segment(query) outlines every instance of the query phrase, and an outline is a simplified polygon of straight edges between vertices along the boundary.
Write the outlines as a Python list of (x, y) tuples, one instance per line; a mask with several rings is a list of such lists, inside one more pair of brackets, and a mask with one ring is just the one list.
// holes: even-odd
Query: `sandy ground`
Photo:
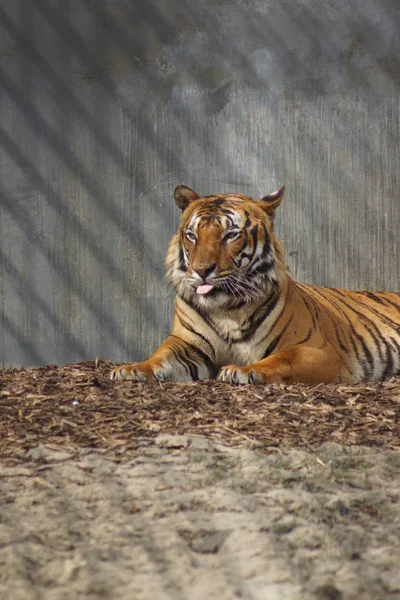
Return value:
[(81, 598), (226, 600), (237, 598), (260, 600), (380, 600), (400, 598), (400, 453), (327, 443), (312, 451), (295, 450), (234, 448), (199, 437), (162, 435), (153, 440), (141, 439), (136, 458), (123, 463), (107, 452), (83, 449), (75, 455), (42, 445), (30, 450), (25, 464), (0, 469), (0, 597), (4, 600), (55, 600)]
[(215, 387), (210, 383), (151, 387), (126, 383), (115, 386), (106, 380), (107, 364), (99, 374), (97, 364), (0, 373), (0, 600), (124, 599), (129, 600), (389, 600), (400, 599), (400, 498), (399, 381), (345, 388), (323, 387)]

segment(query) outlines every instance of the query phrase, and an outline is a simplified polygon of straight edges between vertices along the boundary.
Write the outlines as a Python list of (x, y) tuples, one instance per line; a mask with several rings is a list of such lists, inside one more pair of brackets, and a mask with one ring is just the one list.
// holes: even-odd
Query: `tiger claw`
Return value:
[(217, 377), (218, 380), (228, 383), (237, 384), (259, 384), (263, 383), (263, 375), (253, 369), (249, 369), (245, 367), (241, 367), (234, 365), (231, 365), (221, 368)]
[(110, 379), (113, 381), (117, 381), (130, 380), (139, 382), (143, 382), (148, 380), (145, 374), (138, 369), (133, 365), (123, 365), (122, 367), (118, 367), (114, 369), (110, 372)]
[(128, 380), (138, 382), (146, 382), (165, 381), (171, 378), (168, 370), (161, 365), (154, 364), (150, 364), (148, 360), (140, 363), (127, 364), (114, 368), (110, 373), (110, 379), (113, 381), (119, 381)]

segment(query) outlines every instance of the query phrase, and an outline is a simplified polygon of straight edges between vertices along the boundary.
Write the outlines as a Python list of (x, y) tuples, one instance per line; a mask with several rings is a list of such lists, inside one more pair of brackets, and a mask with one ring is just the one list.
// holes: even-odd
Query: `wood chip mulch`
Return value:
[(214, 381), (146, 384), (127, 382), (112, 382), (107, 378), (112, 365), (109, 361), (96, 361), (68, 365), (62, 368), (52, 365), (41, 368), (27, 368), (0, 371), (0, 457), (17, 458), (39, 444), (62, 446), (77, 448), (86, 447), (113, 449), (120, 447), (134, 449), (144, 437), (154, 437), (160, 434), (179, 434), (211, 437), (229, 443), (257, 442), (267, 446), (285, 446), (312, 447), (327, 441), (333, 441), (348, 445), (363, 445), (388, 448), (400, 448), (400, 379), (351, 385), (312, 385), (236, 386)]

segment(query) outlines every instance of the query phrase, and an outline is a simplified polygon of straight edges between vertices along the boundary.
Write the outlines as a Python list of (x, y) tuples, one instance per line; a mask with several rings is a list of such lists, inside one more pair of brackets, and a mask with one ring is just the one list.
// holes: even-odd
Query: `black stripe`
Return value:
[(201, 338), (208, 348), (212, 357), (211, 360), (215, 361), (215, 351), (212, 345), (206, 337), (192, 327), (188, 322), (188, 321), (183, 319), (180, 313), (181, 312), (180, 310), (176, 308), (175, 311), (177, 316), (179, 320), (183, 326), (184, 327), (193, 334)]
[(252, 269), (251, 274), (255, 277), (258, 275), (268, 275), (271, 271), (273, 267), (273, 261), (263, 261), (262, 264), (257, 267), (253, 270)]
[(246, 324), (246, 328), (242, 330), (242, 335), (241, 339), (232, 341), (232, 343), (237, 343), (243, 341), (247, 341), (254, 333), (265, 319), (267, 315), (273, 311), (277, 304), (279, 300), (280, 296), (279, 294), (272, 294), (262, 305), (256, 309), (248, 319)]
[[(372, 319), (366, 316), (366, 314), (361, 312), (348, 304), (345, 300), (352, 300), (354, 301), (352, 297), (345, 294), (339, 290), (335, 290), (343, 299), (343, 301), (348, 308), (355, 313), (363, 324), (374, 340), (378, 350), (380, 358), (383, 362), (384, 359), (382, 349), (378, 339), (386, 346), (386, 341), (384, 337), (375, 323)], [(366, 305), (361, 302), (358, 302), (368, 310), (372, 312), (369, 306)], [(375, 332), (375, 333), (370, 329), (372, 328)]]
[(331, 316), (328, 317), (331, 319), (338, 342), (339, 346), (344, 352), (348, 352), (348, 349), (343, 340), (344, 336), (342, 329), (342, 327), (337, 323), (334, 320)]
[[(248, 258), (249, 260), (249, 265), (253, 259), (254, 256), (257, 249), (257, 243), (258, 227), (256, 224), (248, 233), (250, 234), (253, 239), (253, 247), (251, 251), (252, 252), (243, 252), (243, 254), (239, 257), (239, 261), (237, 263), (239, 267), (241, 265), (244, 258)], [(248, 242), (246, 239), (245, 242), (243, 246), (244, 247), (240, 249), (238, 253), (240, 253), (247, 245), (248, 247)]]
[[(375, 343), (382, 361), (383, 361), (383, 356), (382, 349), (376, 338), (375, 334), (371, 331), (371, 327), (366, 324), (369, 323), (376, 331), (380, 339), (385, 343), (385, 340), (373, 321), (360, 312), (355, 309), (345, 301), (352, 298), (346, 295), (346, 294), (335, 288), (322, 288), (328, 293), (336, 294), (340, 299), (341, 303), (358, 316), (361, 323), (372, 337)], [(352, 332), (361, 344), (366, 358), (372, 369), (372, 373), (368, 374), (369, 378), (373, 374), (374, 368), (374, 358), (369, 348), (366, 344), (363, 337), (356, 331), (348, 316), (342, 310), (342, 314), (346, 316)]]
[(312, 334), (315, 329), (314, 327), (310, 327), (310, 328), (305, 338), (298, 342), (296, 342), (295, 346), (299, 345), (304, 344), (309, 340)]
[(247, 302), (247, 300), (242, 298), (239, 299), (235, 300), (234, 300), (231, 306), (232, 308), (237, 310), (243, 307)]
[(249, 230), (249, 233), (250, 235), (253, 239), (253, 243), (255, 248), (257, 247), (258, 237), (258, 225), (256, 224), (253, 228)]
[(241, 267), (243, 259), (245, 258), (249, 258), (249, 255), (243, 250), (248, 246), (247, 239), (243, 239), (243, 242), (241, 248), (237, 250), (236, 255), (236, 259), (233, 259), (234, 264), (238, 267)]
[(260, 345), (269, 337), (279, 321), (282, 315), (285, 311), (285, 304), (281, 309), (279, 313), (276, 317), (274, 322), (267, 333), (266, 334), (258, 343), (257, 345), (259, 346)]
[(261, 254), (262, 257), (265, 257), (269, 252), (271, 248), (271, 245), (269, 235), (266, 227), (264, 223), (262, 223), (262, 227), (264, 231), (265, 237), (263, 248)]
[(226, 216), (233, 217), (235, 215), (235, 211), (234, 210), (226, 209), (228, 208), (224, 208), (220, 210), (221, 213)]
[[(392, 337), (390, 335), (390, 339), (394, 346), (396, 347), (398, 356), (400, 356), (400, 346), (398, 342)], [(397, 376), (400, 374), (400, 368), (398, 368), (394, 375)]]
[(184, 253), (181, 243), (179, 246), (179, 269), (184, 272), (187, 272), (187, 267), (185, 263), (184, 257)]
[(365, 292), (361, 292), (371, 299), (378, 303), (383, 305), (385, 304), (382, 299), (372, 292), (367, 291)]
[(275, 349), (282, 338), (287, 329), (291, 322), (294, 316), (294, 313), (293, 313), (281, 331), (269, 345), (264, 354), (263, 357), (264, 358), (268, 357)]
[(241, 252), (242, 252), (238, 260), (234, 260), (235, 264), (240, 267), (241, 266), (244, 259), (247, 258), (249, 261), (248, 265), (249, 264), (250, 264), (254, 254), (253, 250), (251, 253), (245, 252), (243, 251), (244, 249), (247, 245), (247, 239), (244, 243), (243, 247), (238, 251)]
[(200, 307), (192, 302), (191, 298), (185, 299), (181, 298), (182, 302), (186, 303), (189, 306), (199, 314), (206, 323), (214, 332), (219, 338), (223, 340), (227, 343), (229, 343), (229, 337), (221, 335), (220, 330), (216, 329), (215, 324), (209, 317), (207, 313), (203, 311)]
[(233, 227), (234, 225), (233, 219), (229, 216), (227, 216), (227, 220), (229, 224), (229, 227)]
[(381, 377), (383, 378), (381, 379), (387, 379), (391, 377), (394, 373), (394, 361), (391, 349), (387, 343), (386, 348), (386, 365)]
[[(294, 283), (296, 287), (300, 293), (301, 297), (309, 312), (311, 316), (313, 325), (314, 327), (316, 323), (316, 317), (304, 295), (304, 291), (302, 291), (302, 289), (303, 285), (297, 282)], [(316, 309), (315, 304), (315, 300), (311, 297), (313, 296), (308, 296), (308, 299), (311, 300), (311, 301), (313, 305), (315, 311)]]
[(252, 222), (250, 216), (249, 212), (246, 210), (243, 211), (246, 218), (245, 225), (244, 223), (244, 228), (247, 229), (249, 228)]
[(189, 374), (192, 380), (198, 380), (198, 373), (197, 368), (186, 359), (182, 352), (181, 347), (176, 347), (172, 349), (175, 359)]
[[(331, 314), (325, 312), (324, 316), (329, 318), (337, 338), (338, 344), (342, 351), (348, 353), (348, 349), (343, 340), (345, 336), (339, 323), (336, 322)], [(305, 291), (299, 290), (301, 294), (302, 298), (311, 314), (313, 321), (314, 328), (316, 323), (316, 319), (312, 312), (304, 295), (304, 291), (307, 292), (307, 285)], [(317, 307), (315, 305), (315, 301), (310, 294), (309, 299), (311, 300), (316, 311), (318, 315)], [(297, 282), (295, 287), (299, 288), (299, 284)], [(321, 331), (321, 332), (326, 340), (323, 330)], [(310, 289), (315, 290), (315, 286)], [(334, 307), (335, 305), (328, 299)]]
[[(172, 350), (175, 355), (176, 360), (183, 366), (184, 366), (191, 376), (192, 380), (196, 381), (199, 380), (198, 371), (198, 365), (193, 359), (190, 355), (189, 350), (194, 352), (202, 358), (206, 356), (204, 353), (178, 336), (171, 334), (170, 337), (173, 337), (179, 340), (181, 343), (180, 345), (174, 348)], [(209, 358), (207, 357), (207, 358), (209, 362)], [(181, 345), (182, 343), (185, 345)]]
[(215, 364), (206, 353), (201, 350), (201, 349), (177, 336), (174, 333), (169, 335), (179, 340), (185, 345), (179, 347), (180, 352), (183, 353), (183, 359), (187, 362), (189, 370), (191, 365), (195, 371), (197, 376), (196, 381), (198, 378), (197, 363), (190, 357), (189, 350), (196, 354), (202, 361), (207, 368), (209, 372), (210, 377), (216, 374), (216, 368)]
[[(360, 305), (366, 308), (370, 312), (379, 318), (383, 322), (391, 327), (397, 331), (400, 329), (400, 323), (395, 321), (390, 317), (376, 309), (377, 308), (372, 307), (361, 300), (365, 300), (365, 298), (360, 298), (358, 295), (354, 300), (355, 303)], [(361, 292), (355, 292), (361, 296), (367, 296), (369, 293)], [(383, 306), (384, 304), (382, 301), (381, 303)]]
[[(378, 297), (374, 294), (372, 292), (368, 292), (371, 296), (373, 295), (376, 297), (374, 298), (378, 303), (380, 300), (380, 303), (385, 304), (387, 304), (394, 307), (395, 308), (399, 311), (400, 311), (400, 304), (398, 304), (397, 304), (389, 299), (387, 296), (383, 296), (377, 300)], [(400, 303), (400, 294), (396, 294), (399, 298), (399, 303)]]
[[(361, 342), (363, 341), (361, 336), (357, 333), (349, 317), (343, 309), (341, 305), (336, 302), (331, 299), (333, 298), (328, 298), (323, 294), (322, 290), (327, 290), (331, 288), (323, 288), (321, 289), (317, 286), (311, 286), (310, 289), (312, 293), (320, 294), (324, 300), (328, 302), (344, 317), (348, 324), (351, 333)], [(364, 359), (361, 356), (352, 336), (350, 334), (349, 339), (355, 355), (364, 372), (364, 378), (368, 378), (370, 371), (367, 366)], [(373, 363), (371, 366), (373, 367)]]

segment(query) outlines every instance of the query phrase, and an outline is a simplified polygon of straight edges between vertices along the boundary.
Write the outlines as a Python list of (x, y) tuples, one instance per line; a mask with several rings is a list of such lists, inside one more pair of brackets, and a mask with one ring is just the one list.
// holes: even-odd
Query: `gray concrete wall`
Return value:
[(399, 190), (400, 5), (397, 0), (157, 0), (99, 2), (95, 0), (0, 0), (0, 256), (1, 297), (0, 364), (57, 364), (100, 356), (120, 360), (145, 358), (168, 332), (173, 298), (164, 281), (163, 257), (179, 217), (171, 193), (178, 183), (188, 184), (202, 194), (237, 190), (261, 197), (285, 183), (288, 193), (278, 219), (278, 231), (284, 242), (294, 276), (307, 282), (355, 288), (385, 288), (400, 291)]

